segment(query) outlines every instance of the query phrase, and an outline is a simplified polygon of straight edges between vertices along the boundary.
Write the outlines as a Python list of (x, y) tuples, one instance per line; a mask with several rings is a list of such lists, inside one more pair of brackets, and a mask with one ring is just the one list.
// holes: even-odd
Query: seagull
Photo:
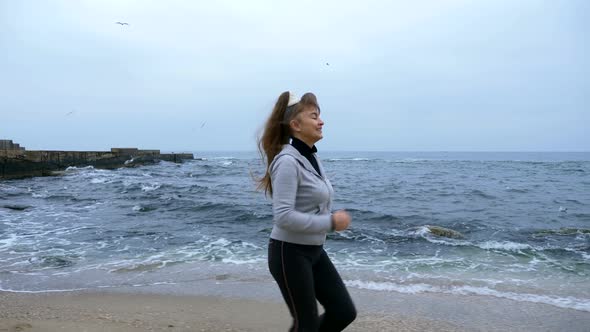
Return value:
[(73, 110), (69, 112), (65, 115), (68, 116), (74, 113), (76, 111), (74, 110)]
[(115, 24), (118, 24), (122, 26), (126, 25), (130, 25), (128, 23), (124, 22), (115, 22)]
[(329, 66), (330, 64), (326, 62), (326, 66)]
[(200, 128), (203, 128), (205, 126), (206, 122), (207, 121), (203, 122)]

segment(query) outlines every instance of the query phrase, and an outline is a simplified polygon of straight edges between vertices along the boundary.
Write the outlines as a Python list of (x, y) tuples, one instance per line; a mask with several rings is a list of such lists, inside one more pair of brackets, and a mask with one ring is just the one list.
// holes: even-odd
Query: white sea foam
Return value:
[(4, 184), (0, 183), (0, 188), (1, 190), (14, 191), (12, 190), (19, 189), (17, 187)]
[(227, 263), (239, 265), (248, 264), (253, 264), (260, 263), (266, 261), (266, 259), (261, 257), (260, 258), (244, 259), (229, 258), (225, 258), (221, 260), (223, 263)]
[(156, 269), (160, 269), (165, 267), (173, 262), (169, 260), (165, 260), (163, 254), (157, 254), (138, 261), (128, 260), (123, 260), (103, 266), (103, 268), (109, 268), (109, 273), (118, 272), (137, 272), (148, 271)]
[(345, 280), (345, 283), (349, 286), (358, 288), (363, 289), (375, 290), (380, 291), (397, 291), (395, 292), (414, 294), (428, 292), (437, 292), (437, 288), (431, 285), (425, 284), (401, 285), (389, 282), (376, 282), (372, 281), (350, 280)]
[(418, 158), (404, 158), (402, 159), (388, 160), (388, 162), (393, 163), (415, 163), (420, 162), (431, 161), (433, 160)]
[(508, 241), (499, 242), (497, 241), (487, 241), (477, 245), (479, 247), (486, 250), (503, 250), (508, 251), (519, 252), (522, 250), (533, 249), (530, 245)]
[(143, 287), (147, 286), (164, 285), (175, 285), (178, 283), (172, 282), (152, 282), (154, 283), (150, 283), (134, 284), (130, 286), (135, 287)]
[[(509, 241), (487, 241), (480, 243), (476, 243), (469, 241), (437, 237), (433, 236), (427, 227), (424, 226), (413, 232), (414, 235), (420, 236), (432, 243), (454, 246), (475, 246), (485, 250), (498, 250), (516, 252), (520, 252), (524, 250), (538, 249), (527, 244), (520, 243)], [(544, 248), (538, 248), (541, 250)]]
[(428, 227), (424, 226), (420, 226), (417, 230), (408, 233), (408, 235), (412, 235), (424, 238), (426, 241), (436, 244), (441, 244), (453, 246), (466, 246), (473, 245), (473, 243), (469, 241), (440, 237), (434, 236)]
[(243, 248), (260, 249), (264, 249), (263, 248), (252, 243), (244, 241), (243, 242), (242, 240), (241, 245)]
[(529, 294), (522, 294), (511, 292), (502, 292), (484, 287), (462, 286), (456, 288), (453, 293), (468, 295), (474, 294), (479, 295), (485, 295), (514, 300), (519, 301), (541, 303), (552, 305), (563, 308), (568, 308), (590, 312), (590, 299), (583, 299), (572, 297), (561, 297), (545, 295)]
[(9, 237), (4, 239), (0, 239), (0, 249), (8, 248), (13, 246), (13, 245), (17, 243), (18, 237), (16, 234), (8, 234)]
[(562, 297), (545, 295), (529, 294), (525, 293), (521, 294), (513, 292), (498, 291), (487, 287), (461, 286), (440, 287), (421, 283), (420, 284), (402, 285), (391, 282), (379, 282), (355, 280), (345, 280), (346, 284), (352, 287), (380, 291), (393, 291), (403, 293), (414, 294), (430, 292), (435, 293), (442, 293), (464, 295), (483, 295), (509, 299), (524, 302), (530, 302), (547, 304), (563, 308), (580, 310), (590, 312), (590, 299), (586, 299), (571, 297)]
[(90, 288), (83, 288), (63, 289), (57, 289), (37, 290), (17, 290), (6, 288), (4, 288), (0, 286), (0, 291), (14, 293), (21, 293), (38, 294), (42, 293), (63, 292), (71, 292), (78, 291), (87, 290)]
[(158, 189), (162, 186), (160, 184), (156, 183), (149, 185), (142, 184), (141, 190), (146, 192), (153, 191)]
[(375, 159), (363, 158), (329, 158), (331, 159), (327, 159), (327, 161), (347, 161), (370, 161)]
[(67, 172), (71, 172), (87, 170), (94, 170), (94, 167), (92, 166), (79, 167), (73, 166), (68, 166), (65, 171)]
[(590, 259), (590, 255), (585, 252), (584, 251), (573, 248), (569, 248), (565, 247), (567, 248), (562, 248), (566, 251), (571, 252), (576, 254), (580, 254), (584, 260), (586, 260)]
[[(220, 156), (222, 157), (217, 157), (209, 158), (212, 160), (234, 160), (237, 158), (230, 156)], [(204, 158), (203, 158), (203, 159), (207, 160)]]
[(413, 232), (414, 234), (419, 236), (423, 236), (423, 237), (429, 234), (431, 234), (431, 232), (429, 228), (425, 226), (422, 226), (417, 229), (417, 230)]
[(232, 243), (228, 240), (224, 238), (220, 238), (208, 244), (206, 247), (222, 246), (226, 246)]

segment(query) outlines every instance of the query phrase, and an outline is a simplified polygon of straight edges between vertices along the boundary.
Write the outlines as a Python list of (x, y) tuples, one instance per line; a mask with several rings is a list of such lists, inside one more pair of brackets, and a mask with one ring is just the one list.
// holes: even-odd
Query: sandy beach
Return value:
[[(140, 294), (69, 293), (22, 294), (12, 293), (2, 293), (0, 304), (0, 331), (149, 331), (286, 331), (290, 323), (287, 308), (274, 302), (201, 296), (175, 296)], [(459, 331), (463, 329), (444, 322), (390, 315), (383, 316), (375, 315), (360, 317), (348, 331)]]
[[(201, 294), (182, 295), (178, 290), (174, 292), (153, 292), (149, 289), (137, 290), (119, 290), (106, 292), (90, 291), (33, 293), (0, 292), (0, 331), (157, 331), (287, 331), (291, 320), (284, 304), (268, 283), (237, 284), (233, 283), (221, 284), (217, 282), (203, 286)], [(515, 301), (490, 297), (435, 294), (404, 294), (392, 292), (386, 295), (375, 292), (350, 289), (358, 309), (358, 319), (345, 331), (540, 331), (588, 331), (589, 312), (555, 307), (550, 305)], [(238, 289), (249, 289), (234, 296), (229, 295)], [(220, 288), (220, 292), (210, 290)]]

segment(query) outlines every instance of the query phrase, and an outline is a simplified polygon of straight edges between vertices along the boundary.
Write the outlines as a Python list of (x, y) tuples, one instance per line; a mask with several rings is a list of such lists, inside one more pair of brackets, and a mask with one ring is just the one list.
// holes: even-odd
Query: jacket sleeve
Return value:
[(278, 159), (275, 163), (271, 171), (271, 176), (273, 192), (273, 208), (274, 222), (280, 227), (289, 231), (305, 233), (314, 233), (327, 232), (331, 230), (331, 214), (318, 215), (310, 213), (305, 213), (295, 210), (295, 203), (298, 186), (298, 165), (296, 160), (292, 156), (285, 155)]

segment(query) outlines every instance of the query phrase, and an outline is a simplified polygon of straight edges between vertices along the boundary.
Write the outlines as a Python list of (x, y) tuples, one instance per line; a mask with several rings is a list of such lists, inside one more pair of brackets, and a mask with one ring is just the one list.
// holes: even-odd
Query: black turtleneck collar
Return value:
[(310, 148), (308, 145), (299, 139), (294, 137), (291, 137), (291, 145), (301, 153), (305, 158), (309, 160), (312, 165), (319, 175), (321, 176), (321, 173), (319, 169), (319, 166), (316, 159), (313, 154), (317, 152), (317, 149), (314, 144), (314, 146)]
[(309, 155), (310, 157), (313, 153), (317, 152), (317, 149), (314, 144), (314, 146), (310, 148), (308, 145), (301, 140), (297, 138), (293, 137), (291, 137), (291, 145), (297, 149), (302, 155), (307, 157)]

